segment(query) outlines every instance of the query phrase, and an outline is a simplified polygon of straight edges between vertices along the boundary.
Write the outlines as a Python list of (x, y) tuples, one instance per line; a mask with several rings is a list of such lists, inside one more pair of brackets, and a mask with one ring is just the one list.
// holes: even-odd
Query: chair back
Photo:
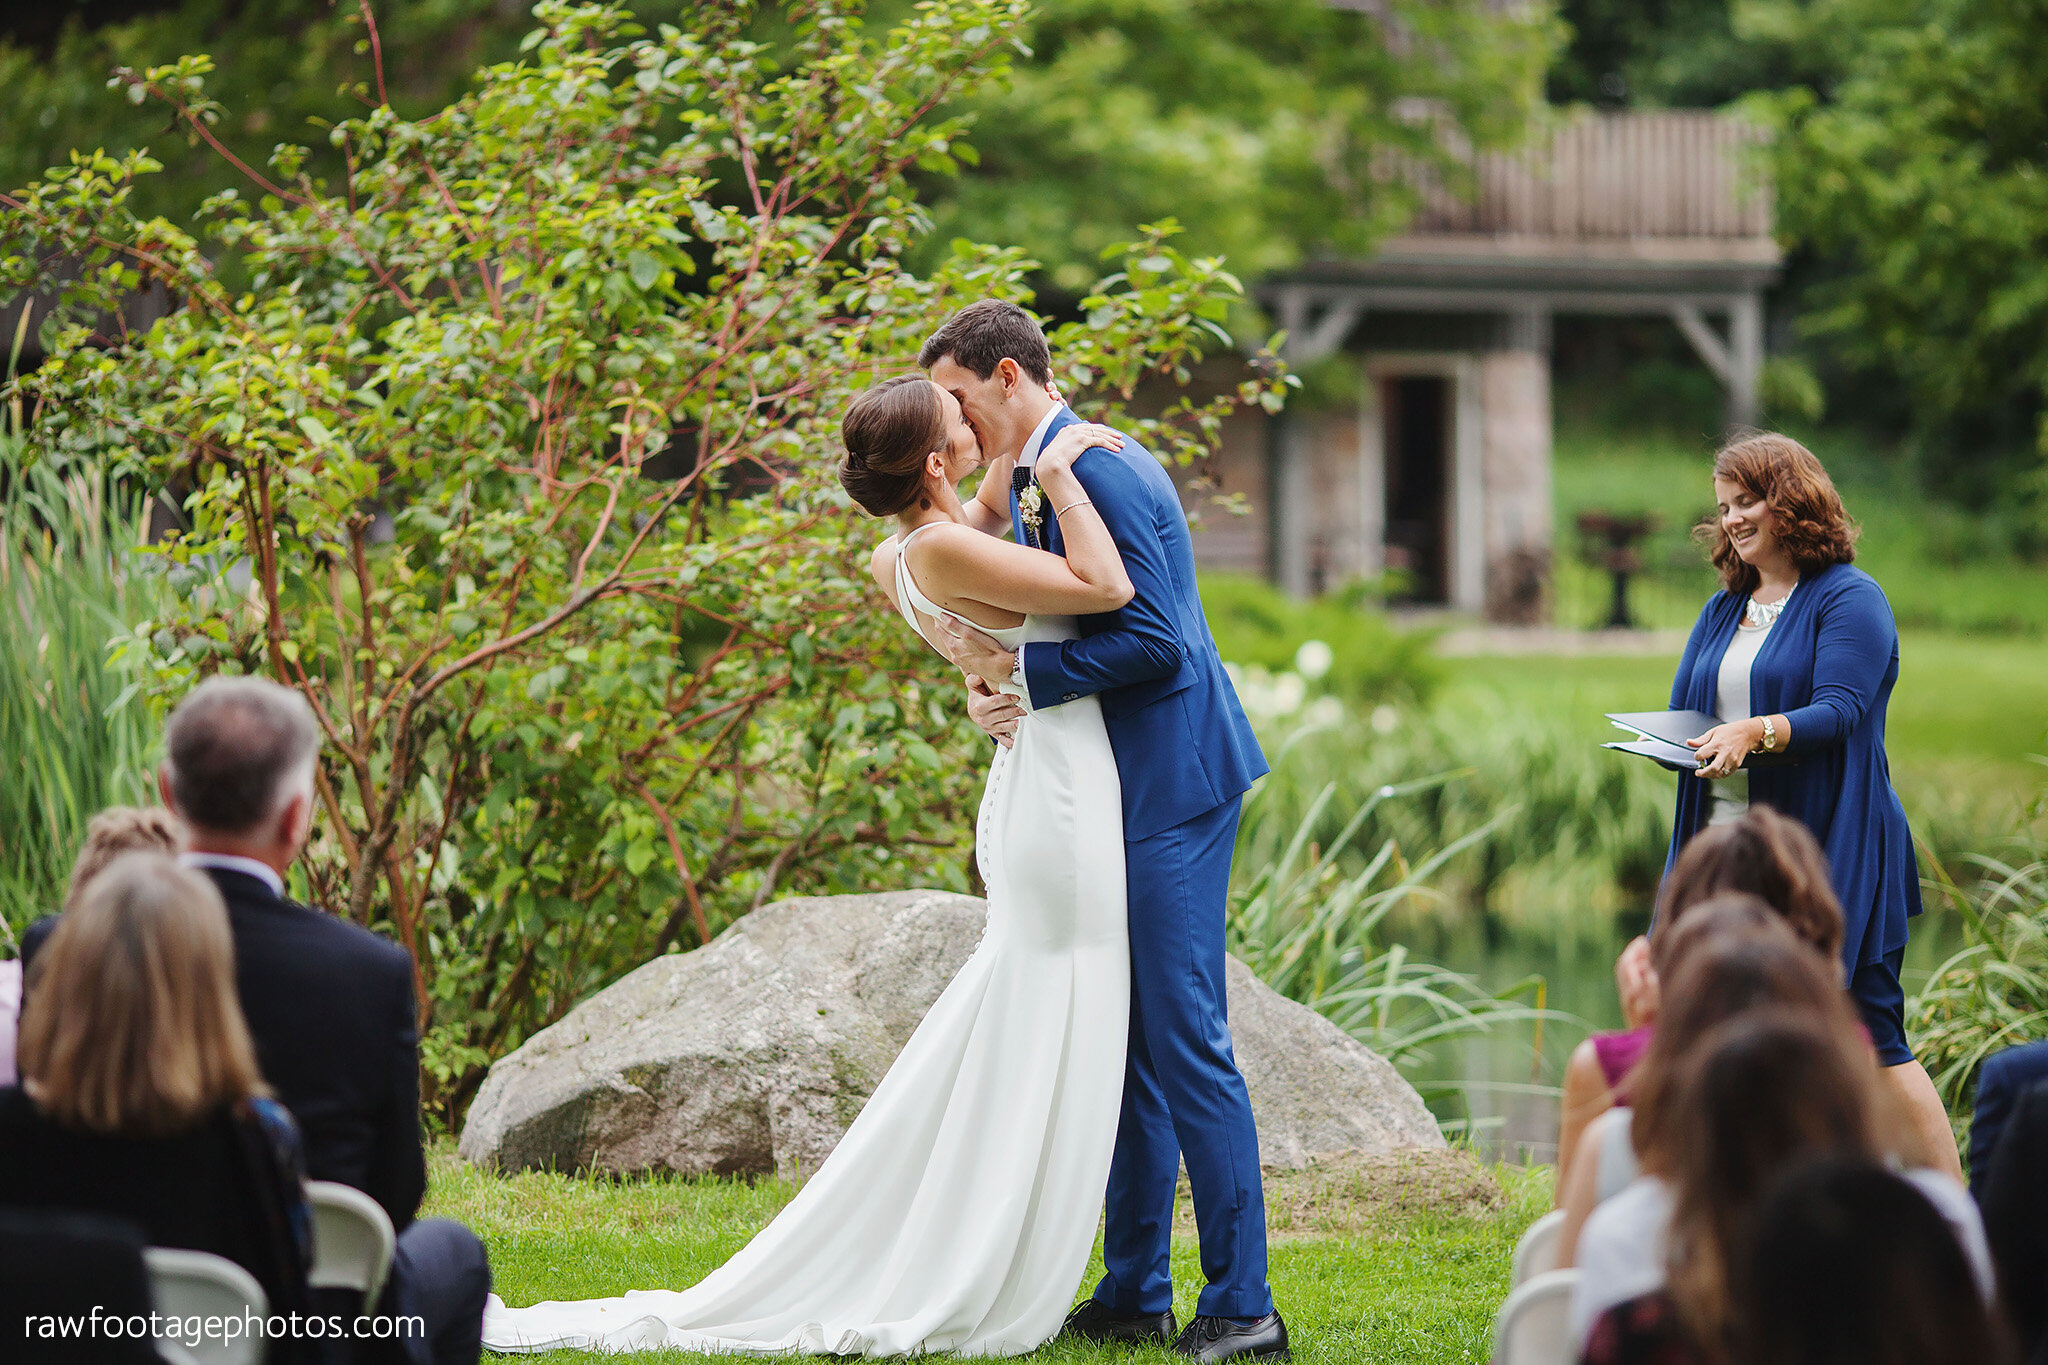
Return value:
[[(156, 1339), (157, 1352), (171, 1365), (258, 1365), (266, 1352), (261, 1320), (268, 1318), (268, 1298), (258, 1281), (245, 1268), (223, 1257), (192, 1250), (152, 1247), (144, 1251), (154, 1303), (165, 1332)], [(176, 1329), (194, 1320), (218, 1319), (225, 1329), (220, 1335), (180, 1334)]]
[(314, 1261), (307, 1280), (311, 1287), (357, 1290), (363, 1295), (364, 1312), (374, 1312), (394, 1254), (395, 1236), (388, 1214), (372, 1197), (350, 1186), (334, 1182), (308, 1181), (305, 1186), (314, 1214)]
[(1640, 1163), (1633, 1145), (1631, 1108), (1617, 1106), (1597, 1121), (1602, 1125), (1596, 1157), (1596, 1198), (1602, 1203), (1617, 1194), (1641, 1174)]
[(1511, 1287), (1518, 1286), (1536, 1275), (1556, 1268), (1558, 1240), (1566, 1215), (1561, 1208), (1541, 1216), (1526, 1229), (1515, 1247), (1512, 1264)]
[(1515, 1288), (1496, 1313), (1493, 1365), (1572, 1365), (1575, 1355), (1570, 1326), (1570, 1303), (1581, 1273), (1577, 1268), (1543, 1271)]

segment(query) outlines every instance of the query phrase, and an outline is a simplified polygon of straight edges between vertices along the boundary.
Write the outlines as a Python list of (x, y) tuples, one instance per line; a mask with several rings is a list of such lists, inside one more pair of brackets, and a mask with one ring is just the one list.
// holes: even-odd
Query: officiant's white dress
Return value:
[[(1092, 1252), (1117, 1128), (1125, 1064), (1130, 980), (1120, 782), (1097, 702), (1091, 697), (1031, 714), (1010, 749), (996, 748), (978, 813), (977, 858), (989, 891), (986, 935), (931, 1009), (836, 1149), (782, 1213), (738, 1254), (691, 1289), (633, 1291), (617, 1298), (508, 1308), (493, 1295), (484, 1315), (483, 1344), (502, 1352), (575, 1346), (617, 1350), (675, 1347), (708, 1352), (894, 1355), (942, 1350), (972, 1355), (1023, 1354), (1051, 1338), (1064, 1321)], [(1073, 618), (1034, 616), (1012, 630), (989, 631), (1006, 645), (1072, 638)], [(911, 606), (935, 617), (940, 610), (917, 589), (898, 552), (898, 603), (922, 634)]]

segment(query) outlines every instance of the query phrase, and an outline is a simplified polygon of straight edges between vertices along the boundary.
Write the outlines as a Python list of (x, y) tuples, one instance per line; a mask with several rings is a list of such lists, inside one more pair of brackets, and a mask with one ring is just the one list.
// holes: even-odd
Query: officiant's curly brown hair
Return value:
[[(1853, 562), (1860, 530), (1849, 517), (1833, 483), (1818, 459), (1798, 441), (1778, 433), (1760, 433), (1727, 444), (1716, 456), (1712, 476), (1739, 484), (1761, 498), (1775, 516), (1775, 536), (1802, 572)], [(1707, 517), (1693, 531), (1695, 539), (1711, 548), (1711, 560), (1728, 592), (1738, 595), (1753, 593), (1760, 583), (1759, 572), (1738, 555), (1718, 514)]]

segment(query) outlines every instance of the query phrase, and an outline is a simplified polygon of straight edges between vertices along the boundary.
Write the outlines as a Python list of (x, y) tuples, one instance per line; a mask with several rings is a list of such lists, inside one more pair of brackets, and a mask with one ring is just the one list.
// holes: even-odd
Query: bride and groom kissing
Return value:
[[(512, 1309), (491, 1298), (483, 1341), (496, 1350), (673, 1348), (768, 1354), (1024, 1354), (1060, 1333), (1088, 1341), (1160, 1342), (1193, 1361), (1285, 1360), (1288, 1336), (1266, 1281), (1265, 1217), (1254, 1115), (1232, 1052), (1225, 1011), (1225, 900), (1241, 795), (1267, 768), (1205, 625), (1186, 518), (1173, 483), (1153, 455), (1112, 429), (1081, 422), (1051, 387), (1050, 352), (1039, 325), (1018, 306), (988, 299), (961, 309), (921, 349), (923, 375), (890, 379), (860, 396), (845, 414), (840, 480), (864, 511), (897, 524), (871, 561), (876, 580), (910, 627), (968, 678), (970, 716), (996, 739), (976, 826), (976, 859), (987, 890), (988, 928), (826, 1162), (746, 1248), (693, 1287)], [(1173, 1315), (1168, 1242), (1181, 1163), (1186, 1162), (1207, 1285), (1184, 1331)], [(1104, 1275), (1089, 1298), (1069, 1309), (1088, 1264), (1104, 1202)], [(977, 494), (963, 504), (955, 487), (985, 466)]]

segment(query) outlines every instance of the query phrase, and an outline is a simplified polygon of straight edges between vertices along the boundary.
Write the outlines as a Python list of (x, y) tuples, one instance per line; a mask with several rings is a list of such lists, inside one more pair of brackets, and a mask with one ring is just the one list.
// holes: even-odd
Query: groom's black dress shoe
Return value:
[(1171, 1309), (1159, 1314), (1118, 1314), (1091, 1297), (1072, 1310), (1066, 1320), (1061, 1334), (1093, 1342), (1166, 1343), (1174, 1337), (1177, 1322)]
[(1173, 1343), (1171, 1349), (1175, 1354), (1195, 1362), (1218, 1362), (1240, 1358), (1270, 1362), (1287, 1362), (1290, 1358), (1287, 1329), (1276, 1311), (1248, 1326), (1224, 1317), (1200, 1316), (1193, 1319)]

